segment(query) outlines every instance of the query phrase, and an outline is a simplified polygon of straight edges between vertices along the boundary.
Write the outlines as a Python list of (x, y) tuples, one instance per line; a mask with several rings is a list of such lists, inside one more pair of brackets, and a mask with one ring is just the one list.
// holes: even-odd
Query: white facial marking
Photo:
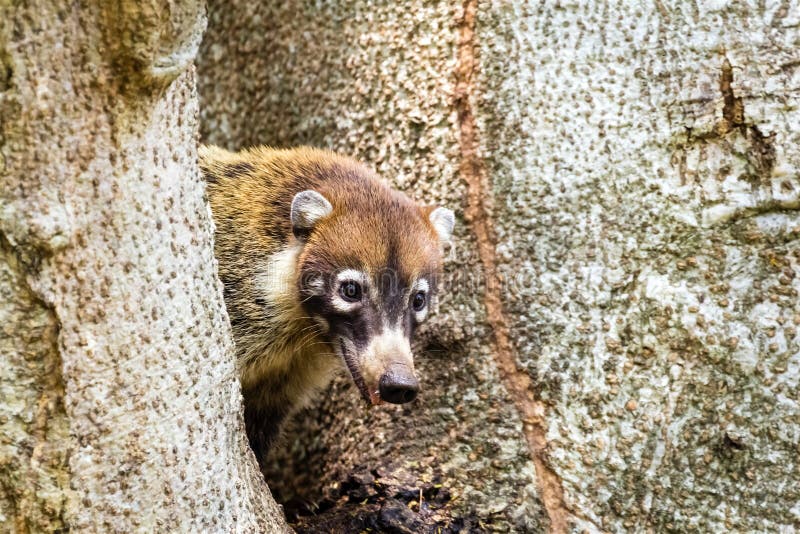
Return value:
[(350, 302), (345, 300), (339, 292), (339, 288), (343, 282), (353, 281), (359, 284), (362, 290), (362, 294), (366, 295), (367, 289), (367, 275), (361, 271), (353, 269), (346, 269), (337, 273), (335, 289), (332, 296), (331, 303), (336, 310), (342, 313), (347, 313), (352, 311), (361, 306), (361, 302)]
[(273, 306), (287, 305), (295, 300), (294, 294), (294, 275), (297, 263), (297, 259), (301, 249), (299, 246), (290, 246), (269, 256), (266, 267), (259, 271), (256, 276), (257, 284), (261, 291), (262, 296), (268, 300)]
[(417, 291), (423, 291), (427, 293), (429, 292), (429, 284), (427, 280), (423, 278), (418, 280), (417, 281), (415, 285)]
[(362, 284), (367, 278), (366, 273), (355, 269), (345, 269), (337, 273), (337, 280), (341, 282), (341, 281), (350, 280), (356, 281)]

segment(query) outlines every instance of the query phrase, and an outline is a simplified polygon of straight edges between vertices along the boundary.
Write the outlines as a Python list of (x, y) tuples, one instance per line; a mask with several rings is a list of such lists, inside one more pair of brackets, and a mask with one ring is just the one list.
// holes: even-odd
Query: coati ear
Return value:
[(317, 192), (312, 190), (305, 190), (295, 195), (291, 203), (290, 218), (294, 235), (299, 239), (305, 239), (318, 221), (331, 213), (333, 209), (331, 204), (324, 196)]
[(452, 210), (442, 207), (438, 207), (430, 213), (429, 218), (439, 238), (441, 243), (448, 243), (451, 239), (455, 221), (454, 214)]

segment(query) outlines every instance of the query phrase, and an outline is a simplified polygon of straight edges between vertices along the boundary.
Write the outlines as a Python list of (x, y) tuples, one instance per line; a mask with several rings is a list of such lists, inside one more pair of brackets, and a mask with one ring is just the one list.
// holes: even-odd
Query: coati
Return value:
[(234, 337), (245, 408), (245, 422), (250, 443), (260, 462), (276, 437), (282, 420), (328, 383), (337, 367), (346, 367), (362, 397), (369, 403), (406, 403), (415, 399), (418, 389), (410, 343), (415, 327), (425, 320), (435, 295), (442, 264), (442, 245), (450, 239), (455, 222), (452, 210), (422, 206), (384, 184), (368, 167), (348, 157), (315, 148), (276, 149), (261, 147), (233, 153), (211, 145), (200, 148), (200, 162), (215, 224), (215, 252)]

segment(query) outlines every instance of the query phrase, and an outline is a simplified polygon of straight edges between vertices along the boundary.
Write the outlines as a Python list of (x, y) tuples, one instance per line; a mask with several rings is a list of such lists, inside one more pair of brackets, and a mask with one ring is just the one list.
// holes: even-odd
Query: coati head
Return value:
[(305, 313), (314, 320), (328, 342), (342, 359), (363, 398), (374, 405), (382, 401), (399, 404), (415, 400), (419, 388), (414, 369), (411, 341), (415, 328), (425, 320), (434, 301), (442, 260), (442, 245), (450, 239), (454, 223), (454, 213), (448, 209), (423, 207), (370, 176), (362, 179), (348, 180), (297, 193), (293, 198), (290, 215), (293, 233), (301, 250), (298, 257), (296, 283)]

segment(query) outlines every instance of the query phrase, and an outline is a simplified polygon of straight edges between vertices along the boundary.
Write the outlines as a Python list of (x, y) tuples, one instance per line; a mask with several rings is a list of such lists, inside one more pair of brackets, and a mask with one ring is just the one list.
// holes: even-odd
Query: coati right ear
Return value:
[(429, 214), (429, 219), (435, 230), (439, 238), (440, 242), (444, 244), (450, 242), (455, 222), (455, 217), (452, 210), (442, 207), (438, 207)]
[(331, 204), (324, 196), (317, 192), (312, 190), (305, 190), (295, 195), (291, 204), (290, 216), (292, 227), (292, 231), (296, 238), (303, 240), (306, 238), (317, 222), (331, 213), (333, 209)]

